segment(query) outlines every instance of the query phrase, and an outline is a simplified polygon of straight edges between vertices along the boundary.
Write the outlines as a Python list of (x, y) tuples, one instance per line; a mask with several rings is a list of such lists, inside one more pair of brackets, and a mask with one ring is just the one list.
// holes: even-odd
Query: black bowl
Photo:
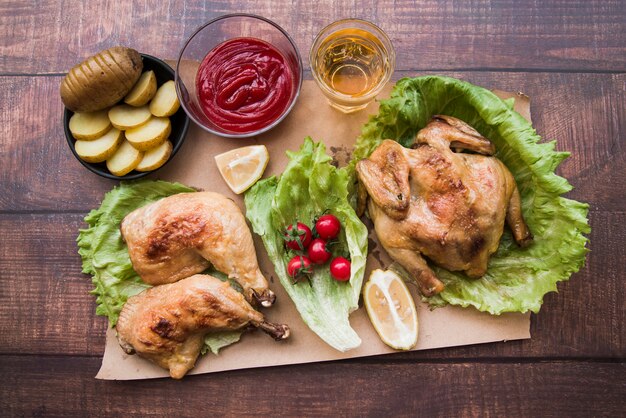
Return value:
[[(129, 180), (143, 177), (158, 170), (143, 172), (132, 171), (124, 176), (115, 176), (109, 172), (104, 162), (100, 163), (92, 163), (86, 162), (79, 157), (75, 150), (74, 145), (75, 141), (69, 129), (69, 119), (75, 113), (65, 107), (63, 121), (66, 139), (71, 151), (81, 164), (91, 171), (101, 176), (112, 179), (123, 180)], [(172, 128), (169, 138), (173, 146), (172, 152), (168, 160), (161, 167), (165, 166), (174, 156), (182, 145), (189, 126), (189, 118), (181, 106), (177, 112), (170, 117)], [(141, 54), (143, 63), (143, 71), (154, 71), (157, 81), (158, 87), (167, 81), (174, 80), (175, 76), (174, 70), (162, 60), (146, 54)]]

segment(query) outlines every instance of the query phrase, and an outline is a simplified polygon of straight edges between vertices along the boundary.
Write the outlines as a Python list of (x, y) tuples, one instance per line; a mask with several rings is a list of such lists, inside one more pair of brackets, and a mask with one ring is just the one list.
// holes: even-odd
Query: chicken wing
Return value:
[(232, 288), (228, 282), (223, 282), (213, 276), (197, 274), (174, 283), (154, 287), (128, 299), (121, 312), (116, 326), (118, 341), (127, 354), (137, 354), (168, 370), (173, 378), (180, 379), (193, 367), (203, 345), (204, 337), (208, 332), (243, 329), (250, 326), (262, 329), (277, 340), (287, 339), (289, 335), (289, 328), (285, 325), (265, 322), (263, 315), (257, 311), (244, 299), (243, 295)]
[[(429, 297), (443, 290), (444, 286), (429, 267), (423, 256), (440, 266), (453, 271), (464, 271), (469, 277), (476, 278), (485, 274), (490, 256), (497, 250), (506, 218), (517, 244), (524, 246), (532, 242), (532, 236), (522, 216), (520, 196), (514, 178), (501, 161), (492, 156), (495, 152), (493, 144), (461, 120), (447, 116), (435, 116), (427, 126), (418, 132), (413, 149), (404, 148), (395, 141), (384, 140), (369, 158), (358, 162), (356, 168), (361, 187), (369, 198), (367, 207), (379, 240), (391, 257), (405, 268), (417, 281), (423, 294)], [(454, 152), (451, 148), (471, 151), (475, 153)]]
[(235, 203), (221, 194), (209, 192), (197, 192), (176, 194), (133, 211), (124, 218), (121, 224), (121, 233), (128, 246), (129, 255), (134, 269), (145, 282), (152, 285), (171, 283), (205, 270), (211, 265), (217, 270), (226, 274), (242, 286), (246, 299), (253, 304), (259, 303), (266, 307), (271, 306), (276, 298), (270, 289), (267, 281), (259, 269), (252, 237), (243, 215)]

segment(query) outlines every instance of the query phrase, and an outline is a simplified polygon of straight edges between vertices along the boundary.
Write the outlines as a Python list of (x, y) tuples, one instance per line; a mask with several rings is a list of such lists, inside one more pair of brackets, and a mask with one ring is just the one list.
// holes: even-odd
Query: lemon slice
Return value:
[(401, 278), (394, 271), (376, 269), (371, 274), (369, 280), (364, 288), (364, 303), (369, 317), (375, 329), (383, 342), (394, 349), (403, 350), (409, 350), (415, 346), (418, 338), (418, 322), (416, 308), (412, 297), (407, 287)]
[(220, 172), (229, 187), (234, 193), (239, 194), (251, 187), (257, 180), (261, 178), (269, 160), (269, 155), (265, 145), (254, 145), (235, 149), (215, 156), (215, 161)]

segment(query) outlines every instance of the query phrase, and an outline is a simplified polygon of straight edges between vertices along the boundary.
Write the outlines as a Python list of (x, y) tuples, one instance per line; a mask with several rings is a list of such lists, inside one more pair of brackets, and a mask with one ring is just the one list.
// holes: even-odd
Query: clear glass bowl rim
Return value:
[(315, 58), (314, 52), (321, 42), (325, 38), (332, 32), (330, 30), (341, 25), (355, 22), (369, 27), (374, 30), (376, 36), (380, 36), (384, 42), (389, 45), (388, 49), (386, 44), (385, 46), (388, 50), (390, 65), (391, 70), (379, 87), (371, 91), (366, 97), (360, 97), (353, 100), (358, 101), (365, 99), (369, 100), (379, 94), (386, 84), (391, 78), (395, 69), (395, 48), (391, 40), (384, 30), (373, 22), (358, 18), (345, 18), (333, 22), (322, 28), (315, 37), (309, 52), (309, 64), (312, 75), (319, 87), (327, 97), (337, 98), (348, 102), (353, 99), (352, 96), (348, 95), (332, 90), (322, 81), (314, 70), (313, 65)]
[[(181, 49), (177, 60), (175, 72), (175, 84), (178, 97), (185, 112), (194, 123), (206, 131), (215, 135), (228, 138), (247, 138), (261, 134), (270, 130), (280, 123), (291, 111), (295, 105), (299, 97), (303, 80), (303, 66), (300, 52), (296, 44), (289, 34), (278, 24), (267, 18), (255, 14), (245, 13), (232, 13), (219, 16), (199, 26), (188, 38)], [(192, 112), (188, 110), (184, 102), (180, 88), (181, 81), (179, 75), (179, 66), (184, 53), (188, 46), (197, 35), (208, 26), (219, 21), (236, 17), (241, 17), (259, 20), (269, 24), (280, 31), (285, 37), (294, 49), (297, 60), (297, 64), (299, 71), (298, 79), (295, 86), (296, 90), (294, 95), (289, 105), (280, 117), (270, 124), (256, 131), (241, 133), (234, 133), (214, 130), (206, 126), (200, 121), (196, 119)]]

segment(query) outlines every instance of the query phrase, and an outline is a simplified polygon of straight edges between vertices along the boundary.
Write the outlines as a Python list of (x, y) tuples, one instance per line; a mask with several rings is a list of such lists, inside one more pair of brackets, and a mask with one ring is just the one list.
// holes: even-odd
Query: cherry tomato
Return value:
[(297, 255), (290, 260), (288, 264), (287, 269), (289, 276), (297, 280), (298, 279), (306, 276), (312, 273), (311, 262), (309, 258), (305, 256)]
[(294, 225), (289, 225), (286, 230), (284, 234), (284, 239), (286, 243), (287, 248), (298, 251), (304, 251), (309, 245), (311, 241), (312, 235), (310, 228), (305, 224), (297, 221), (296, 228), (294, 228)]
[(315, 224), (315, 228), (319, 237), (325, 240), (330, 240), (334, 239), (338, 236), (341, 226), (339, 219), (335, 216), (331, 214), (325, 214), (318, 218)]
[(351, 271), (351, 265), (350, 261), (343, 257), (336, 257), (331, 261), (330, 266), (330, 271), (331, 275), (335, 280), (342, 281), (346, 281), (350, 279)]
[(311, 261), (315, 264), (323, 264), (330, 259), (331, 255), (326, 246), (327, 242), (320, 238), (317, 238), (312, 240), (308, 248), (308, 255)]

